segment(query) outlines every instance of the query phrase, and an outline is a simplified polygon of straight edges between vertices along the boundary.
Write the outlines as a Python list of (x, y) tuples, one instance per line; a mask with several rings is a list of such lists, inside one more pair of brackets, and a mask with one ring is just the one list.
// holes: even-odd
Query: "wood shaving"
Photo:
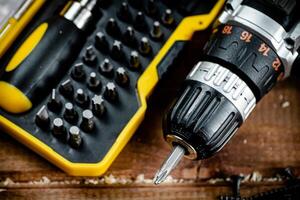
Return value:
[(290, 106), (290, 102), (288, 101), (286, 101), (282, 103), (281, 106), (282, 108), (286, 108)]
[(250, 182), (261, 182), (263, 178), (261, 174), (262, 173), (257, 172), (259, 171), (254, 171), (251, 176), (250, 178)]
[(224, 182), (226, 181), (222, 178), (212, 178), (214, 179), (209, 179), (207, 182), (211, 184), (222, 183), (220, 182)]
[(10, 178), (6, 178), (5, 181), (4, 181), (0, 184), (6, 186), (14, 184), (14, 180), (13, 182)]

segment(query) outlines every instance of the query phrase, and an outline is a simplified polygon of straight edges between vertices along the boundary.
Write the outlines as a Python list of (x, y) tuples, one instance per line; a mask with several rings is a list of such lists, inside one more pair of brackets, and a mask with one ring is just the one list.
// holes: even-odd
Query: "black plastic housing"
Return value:
[[(229, 24), (218, 26), (218, 31), (214, 33), (207, 44), (204, 49), (204, 54), (206, 54), (206, 59), (217, 63), (229, 69), (245, 81), (257, 98), (258, 101), (275, 86), (278, 78), (284, 74), (284, 67), (275, 50), (271, 48), (267, 41), (264, 41), (254, 33), (246, 28), (239, 25)], [(244, 35), (249, 37), (249, 42), (242, 39), (241, 39)], [(275, 64), (279, 66), (277, 69), (274, 68)], [(231, 32), (226, 32), (229, 28)]]
[(197, 152), (197, 159), (204, 159), (210, 157), (222, 148), (234, 134), (237, 129), (242, 123), (243, 119), (236, 107), (220, 93), (214, 89), (200, 82), (190, 80), (186, 80), (183, 87), (180, 98), (175, 102), (166, 116), (164, 122), (164, 138), (169, 134), (174, 135), (179, 137), (192, 146)]

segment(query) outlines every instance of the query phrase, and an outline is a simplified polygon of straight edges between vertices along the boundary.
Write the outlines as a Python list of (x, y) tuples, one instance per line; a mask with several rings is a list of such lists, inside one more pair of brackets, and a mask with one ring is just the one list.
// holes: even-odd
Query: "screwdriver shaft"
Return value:
[(179, 146), (176, 146), (168, 157), (165, 161), (162, 166), (158, 171), (155, 176), (154, 180), (154, 184), (159, 184), (164, 181), (171, 172), (177, 165), (185, 153), (185, 149), (182, 147), (178, 145)]

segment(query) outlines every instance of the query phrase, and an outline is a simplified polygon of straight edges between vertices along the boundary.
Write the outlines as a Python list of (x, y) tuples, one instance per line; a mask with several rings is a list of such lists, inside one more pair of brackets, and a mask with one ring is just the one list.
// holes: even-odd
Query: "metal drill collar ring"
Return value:
[(191, 72), (187, 77), (187, 80), (192, 80), (200, 82), (213, 88), (224, 96), (234, 105), (241, 115), (244, 122), (256, 105), (256, 100), (255, 96), (247, 84), (240, 78), (235, 74), (228, 69), (218, 64), (210, 62), (204, 61), (206, 62), (200, 62), (195, 66)]
[(182, 146), (186, 149), (188, 154), (185, 154), (184, 156), (189, 159), (192, 159), (193, 160), (197, 158), (197, 151), (189, 144), (181, 138), (175, 135), (169, 134), (166, 136), (166, 140), (169, 145), (173, 147), (174, 147), (174, 143), (178, 144)]
[[(285, 77), (288, 77), (290, 75), (292, 66), (294, 62), (298, 55), (298, 52), (291, 50), (290, 44), (286, 42), (290, 35), (285, 30), (281, 25), (271, 18), (263, 13), (255, 9), (248, 6), (240, 5), (241, 1), (239, 0), (232, 0), (234, 1), (229, 1), (226, 7), (227, 9), (219, 16), (219, 21), (224, 24), (229, 21), (233, 21), (244, 25), (248, 27), (258, 34), (266, 40), (270, 41), (270, 42), (278, 55), (282, 61), (285, 68)], [(298, 43), (293, 45), (298, 46)]]

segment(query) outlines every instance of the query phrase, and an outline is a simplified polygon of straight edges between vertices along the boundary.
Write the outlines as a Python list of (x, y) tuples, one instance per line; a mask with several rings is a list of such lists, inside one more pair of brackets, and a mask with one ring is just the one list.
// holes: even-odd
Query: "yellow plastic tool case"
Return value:
[[(153, 1), (149, 0), (107, 1), (98, 1), (95, 6), (91, 0), (83, 7), (83, 1), (77, 1), (69, 2), (63, 10), (58, 12), (56, 16), (44, 21), (38, 26), (32, 32), (8, 59), (0, 66), (5, 69), (1, 76), (0, 87), (0, 124), (5, 131), (45, 158), (71, 175), (84, 176), (96, 176), (104, 173), (127, 143), (143, 119), (147, 106), (146, 101), (157, 83), (173, 65), (173, 61), (184, 48), (186, 41), (190, 40), (194, 32), (208, 29), (224, 5), (224, 0), (169, 0)], [(82, 33), (82, 19), (89, 19), (90, 15), (96, 15)], [(79, 15), (75, 15), (76, 8), (81, 8)]]

